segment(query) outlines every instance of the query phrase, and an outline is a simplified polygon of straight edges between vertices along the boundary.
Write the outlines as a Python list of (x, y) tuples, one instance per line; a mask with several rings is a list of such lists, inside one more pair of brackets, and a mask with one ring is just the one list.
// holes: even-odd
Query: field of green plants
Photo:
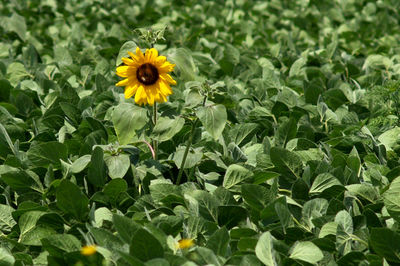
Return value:
[[(400, 0), (276, 0), (178, 1), (156, 0), (131, 1), (71, 0), (13, 1), (1, 0), (0, 5), (0, 265), (183, 265), (187, 266), (200, 265), (400, 265)], [(144, 53), (153, 46), (159, 54), (175, 65), (170, 77), (177, 82), (167, 100), (153, 105), (138, 104), (135, 97), (125, 99), (116, 68), (134, 60), (127, 52), (135, 53), (137, 46)]]

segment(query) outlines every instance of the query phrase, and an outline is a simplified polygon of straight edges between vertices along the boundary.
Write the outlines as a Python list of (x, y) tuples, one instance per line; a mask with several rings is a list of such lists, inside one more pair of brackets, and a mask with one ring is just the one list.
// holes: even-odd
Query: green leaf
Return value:
[(246, 209), (240, 206), (232, 205), (226, 205), (224, 206), (218, 206), (218, 223), (220, 226), (224, 226), (229, 229), (230, 229), (236, 226), (242, 221), (244, 221), (247, 217), (248, 213)]
[(184, 118), (178, 117), (173, 118), (175, 119), (171, 119), (167, 117), (160, 117), (157, 121), (156, 125), (153, 129), (151, 136), (152, 138), (161, 142), (171, 139), (174, 136), (181, 130), (185, 122)]
[(0, 247), (0, 265), (5, 266), (13, 266), (15, 262), (15, 259), (10, 251), (5, 247)]
[(243, 184), (241, 187), (242, 196), (244, 200), (244, 202), (248, 204), (252, 208), (258, 211), (260, 211), (265, 208), (266, 202), (270, 199), (270, 195), (268, 189), (264, 187), (259, 185), (249, 184)]
[(8, 171), (0, 175), (0, 178), (8, 185), (12, 188), (18, 191), (19, 190), (23, 191), (29, 189), (31, 189), (35, 191), (42, 192), (43, 190), (43, 186), (38, 175), (32, 171), (28, 170), (27, 171), (21, 170), (11, 170), (13, 171)]
[(270, 155), (272, 163), (277, 167), (277, 171), (281, 173), (285, 179), (289, 181), (293, 181), (300, 178), (300, 173), (303, 166), (302, 162), (299, 156), (293, 152), (289, 151), (285, 149), (276, 147), (272, 147), (270, 151)]
[(329, 173), (321, 173), (323, 174), (319, 174), (315, 179), (309, 191), (310, 195), (315, 194), (321, 193), (325, 190), (333, 186), (338, 185), (342, 186), (342, 184), (340, 182), (336, 177)]
[[(191, 168), (197, 165), (201, 160), (203, 156), (203, 153), (201, 152), (201, 148), (196, 148), (198, 149), (190, 149), (187, 155), (187, 157), (185, 163), (184, 168)], [(176, 149), (175, 155), (174, 153), (173, 158), (173, 159), (178, 169), (181, 167), (182, 162), (186, 147), (182, 146), (181, 146)]]
[(119, 179), (114, 179), (107, 183), (104, 188), (103, 190), (104, 194), (108, 196), (113, 207), (117, 205), (117, 201), (120, 195), (128, 189), (128, 185), (126, 181), (124, 179), (118, 178)]
[[(191, 192), (190, 193), (190, 197), (194, 198), (197, 202), (197, 206), (199, 215), (204, 218), (211, 221), (217, 222), (218, 220), (218, 207), (219, 203), (217, 198), (211, 194), (205, 191), (201, 190), (196, 190)], [(188, 197), (188, 194), (185, 194), (185, 197)]]
[(390, 151), (396, 144), (400, 134), (400, 127), (395, 127), (391, 129), (386, 131), (378, 137), (378, 139), (385, 147), (387, 151)]
[(91, 160), (91, 155), (85, 155), (81, 157), (80, 157), (73, 162), (70, 168), (71, 173), (75, 173), (73, 174), (79, 173), (85, 169), (90, 162)]
[(302, 242), (297, 242), (292, 249), (290, 253), (290, 258), (307, 262), (312, 264), (316, 264), (318, 261), (322, 260), (324, 256), (322, 252), (315, 244), (310, 241), (306, 241)]
[(101, 187), (104, 186), (106, 177), (106, 168), (105, 163), (103, 159), (103, 152), (102, 148), (98, 147), (97, 147), (92, 151), (91, 162), (88, 171), (88, 176), (87, 176), (90, 183), (97, 187)]
[(383, 257), (390, 262), (397, 264), (400, 264), (400, 245), (399, 247), (400, 239), (400, 235), (393, 231), (387, 228), (371, 228), (370, 242), (373, 249), (377, 254)]
[(27, 28), (25, 19), (24, 17), (19, 15), (15, 12), (13, 12), (11, 17), (6, 19), (6, 27), (4, 27), (5, 30), (17, 33), (17, 34), (23, 42), (24, 41), (26, 40), (26, 32)]
[(400, 222), (400, 203), (399, 199), (400, 191), (400, 177), (398, 177), (394, 179), (390, 185), (389, 189), (383, 193), (383, 200), (386, 208), (389, 213), (396, 221)]
[(226, 252), (227, 252), (230, 239), (228, 230), (224, 227), (222, 227), (212, 234), (208, 240), (206, 244), (206, 247), (214, 251), (216, 255), (222, 256), (226, 256)]
[(117, 135), (120, 145), (124, 145), (129, 143), (134, 142), (136, 135), (136, 130), (142, 129), (148, 122), (147, 111), (145, 108), (142, 108), (130, 103), (122, 103), (116, 106), (112, 114), (112, 119)]
[(196, 111), (196, 115), (202, 123), (204, 127), (207, 131), (214, 139), (218, 139), (221, 135), (227, 121), (227, 115), (225, 106), (220, 104), (204, 106), (199, 107)]
[(67, 253), (78, 251), (81, 249), (81, 243), (75, 236), (68, 234), (53, 234), (55, 235), (48, 236), (42, 239), (41, 240), (44, 249), (48, 251), (50, 255), (61, 258), (63, 258), (64, 254)]
[(129, 157), (129, 155), (125, 154), (112, 155), (106, 154), (104, 158), (105, 163), (108, 169), (108, 174), (112, 179), (117, 178), (123, 178), (128, 171), (131, 165)]
[(228, 168), (225, 174), (223, 182), (223, 187), (227, 188), (228, 189), (242, 182), (252, 176), (252, 172), (248, 170), (242, 166), (235, 164), (231, 164)]
[(191, 54), (192, 54), (190, 50), (183, 48), (179, 48), (175, 49), (172, 49), (168, 54), (168, 60), (175, 64), (180, 74), (180, 78), (184, 80), (185, 81), (192, 81), (198, 79), (197, 76), (197, 69)]
[(74, 216), (78, 220), (83, 221), (85, 220), (89, 210), (88, 206), (89, 202), (88, 198), (82, 192), (78, 186), (74, 184), (67, 180), (62, 180), (57, 189), (56, 193), (57, 205), (63, 212), (68, 213)]
[(301, 71), (303, 67), (306, 63), (306, 59), (302, 58), (297, 59), (292, 65), (289, 72), (289, 77), (297, 76), (301, 75)]
[(141, 228), (139, 224), (137, 224), (131, 219), (125, 216), (114, 214), (112, 220), (113, 218), (113, 223), (121, 239), (127, 243), (131, 243), (132, 238), (136, 231), (137, 231)]
[(161, 244), (151, 233), (144, 229), (139, 229), (133, 234), (130, 246), (130, 254), (144, 262), (156, 258), (161, 258), (164, 256), (164, 252), (163, 248)]
[(20, 81), (26, 78), (29, 74), (24, 65), (18, 62), (14, 62), (10, 64), (7, 69), (7, 76), (9, 81), (12, 86), (16, 86)]
[(6, 158), (8, 154), (14, 153), (12, 154), (17, 155), (17, 151), (14, 146), (5, 128), (1, 122), (0, 124), (0, 157)]
[(261, 261), (266, 265), (277, 265), (276, 259), (275, 258), (275, 254), (273, 246), (272, 237), (270, 233), (271, 232), (264, 232), (260, 237), (258, 241), (256, 246), (255, 251), (257, 258)]
[(17, 224), (16, 223), (12, 216), (12, 213), (14, 210), (11, 206), (0, 204), (0, 231), (4, 233), (5, 232), (10, 232), (13, 226)]
[(33, 166), (38, 167), (43, 167), (47, 168), (51, 164), (57, 168), (61, 167), (60, 159), (67, 162), (67, 149), (65, 145), (61, 143), (54, 141), (46, 142), (38, 144), (30, 148), (27, 153), (28, 158)]

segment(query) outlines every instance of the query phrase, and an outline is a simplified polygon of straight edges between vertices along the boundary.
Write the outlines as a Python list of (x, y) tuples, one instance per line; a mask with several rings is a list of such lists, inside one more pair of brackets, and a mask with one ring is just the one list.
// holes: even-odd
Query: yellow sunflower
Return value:
[(81, 254), (85, 256), (90, 256), (96, 253), (97, 252), (97, 248), (96, 245), (87, 245), (89, 246), (85, 246), (81, 248)]
[(186, 249), (192, 247), (194, 244), (194, 240), (192, 239), (182, 239), (178, 241), (177, 246), (178, 249)]
[(176, 85), (176, 81), (167, 73), (173, 71), (175, 65), (167, 61), (165, 56), (158, 56), (158, 52), (155, 48), (147, 49), (144, 55), (138, 46), (136, 49), (136, 55), (131, 52), (128, 52), (130, 58), (122, 58), (122, 60), (125, 65), (117, 67), (116, 74), (124, 79), (118, 82), (115, 86), (125, 86), (125, 98), (129, 98), (135, 95), (135, 102), (140, 105), (145, 104), (154, 105), (154, 102), (167, 102), (167, 97), (173, 93), (169, 84)]

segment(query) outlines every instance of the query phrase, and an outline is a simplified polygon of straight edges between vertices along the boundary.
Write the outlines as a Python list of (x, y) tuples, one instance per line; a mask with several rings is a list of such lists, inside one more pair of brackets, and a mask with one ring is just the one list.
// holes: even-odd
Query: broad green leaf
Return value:
[(8, 248), (4, 247), (0, 247), (0, 265), (5, 266), (13, 266), (15, 262), (15, 258), (14, 257)]
[(306, 63), (306, 59), (302, 58), (297, 59), (292, 65), (289, 72), (289, 77), (297, 76), (301, 75), (301, 71), (303, 67)]
[(180, 74), (180, 78), (181, 78), (186, 81), (192, 81), (198, 79), (197, 75), (197, 71), (198, 72), (190, 51), (188, 49), (182, 48), (176, 48), (178, 49), (173, 49), (169, 51), (168, 56), (168, 60), (175, 64), (176, 65), (176, 69), (178, 69)]
[(206, 219), (215, 222), (219, 221), (218, 220), (218, 207), (219, 203), (217, 198), (211, 194), (205, 191), (201, 190), (196, 190), (189, 193), (185, 194), (185, 198), (187, 198), (189, 194), (189, 196), (197, 201), (197, 205), (198, 211), (200, 216)]
[(325, 190), (333, 186), (337, 185), (341, 186), (342, 185), (338, 179), (336, 177), (329, 173), (321, 173), (323, 174), (319, 174), (314, 181), (309, 191), (310, 195), (315, 194), (321, 193)]
[(118, 234), (125, 243), (131, 243), (131, 240), (136, 231), (137, 231), (142, 227), (138, 224), (137, 224), (131, 219), (125, 216), (114, 214), (113, 217), (113, 223), (118, 233)]
[(117, 201), (120, 195), (128, 189), (128, 185), (126, 181), (124, 179), (118, 178), (119, 179), (114, 179), (107, 183), (105, 186), (103, 190), (104, 194), (108, 196), (113, 207), (117, 205)]
[(202, 123), (204, 127), (207, 131), (215, 140), (219, 138), (223, 131), (225, 127), (227, 120), (227, 114), (225, 106), (220, 104), (211, 105), (200, 107), (196, 110), (196, 115)]
[(290, 253), (290, 258), (307, 262), (312, 264), (316, 264), (318, 261), (322, 260), (324, 256), (322, 252), (315, 244), (310, 241), (305, 241), (301, 242), (297, 242), (293, 247)]
[(253, 184), (245, 184), (241, 185), (241, 191), (244, 202), (248, 204), (252, 208), (253, 208), (258, 211), (260, 211), (265, 207), (266, 203), (270, 198), (270, 195), (268, 189), (262, 186)]
[[(201, 160), (203, 156), (203, 153), (201, 152), (201, 148), (196, 148), (198, 149), (190, 149), (187, 155), (187, 157), (185, 163), (184, 168), (191, 168), (197, 165)], [(175, 163), (178, 169), (181, 167), (182, 162), (186, 147), (182, 146), (181, 146), (176, 149), (175, 155), (174, 153), (173, 158), (173, 160)]]
[(90, 183), (96, 187), (100, 187), (104, 186), (106, 177), (106, 168), (105, 163), (103, 159), (103, 152), (102, 148), (98, 147), (97, 147), (92, 151), (91, 162), (88, 170), (88, 174), (87, 176)]
[(128, 171), (131, 165), (129, 157), (129, 155), (125, 154), (112, 155), (106, 154), (104, 157), (104, 161), (108, 169), (108, 174), (112, 179), (117, 178), (123, 178)]
[(60, 167), (61, 163), (60, 164), (60, 159), (67, 162), (67, 148), (64, 144), (54, 141), (49, 142), (44, 142), (36, 145), (30, 148), (27, 153), (28, 158), (33, 166), (38, 167), (48, 167), (51, 163), (55, 167)]
[(26, 29), (27, 31), (26, 21), (24, 17), (19, 15), (15, 12), (13, 12), (11, 17), (6, 19), (6, 25), (5, 30), (15, 32), (21, 39), (21, 40), (25, 41), (26, 37)]
[(398, 177), (394, 179), (390, 185), (389, 189), (383, 193), (383, 200), (386, 208), (389, 213), (396, 221), (400, 222), (400, 203), (399, 199), (400, 191), (400, 177)]
[(65, 253), (73, 252), (78, 251), (81, 249), (81, 242), (74, 236), (70, 234), (53, 234), (55, 235), (48, 236), (42, 239), (41, 240), (44, 249), (48, 251), (50, 255), (62, 258)]
[(62, 180), (58, 187), (56, 192), (57, 206), (64, 212), (73, 215), (75, 219), (82, 221), (85, 220), (89, 210), (88, 206), (89, 202), (87, 196), (83, 194), (79, 187), (67, 180)]
[(29, 170), (26, 171), (22, 170), (12, 170), (1, 174), (0, 179), (2, 180), (8, 185), (12, 188), (18, 191), (21, 190), (21, 191), (25, 191), (29, 189), (40, 192), (43, 192), (43, 186), (38, 175), (34, 172)]
[(303, 217), (302, 218), (303, 220), (307, 225), (310, 229), (314, 228), (315, 226), (312, 221), (314, 219), (326, 215), (326, 214), (328, 207), (328, 201), (325, 199), (320, 198), (316, 198), (308, 201), (304, 204), (302, 212)]
[(303, 166), (302, 162), (300, 158), (297, 154), (281, 148), (276, 147), (272, 147), (270, 151), (270, 156), (273, 163), (277, 168), (277, 170), (281, 173), (285, 179), (288, 179), (288, 181), (293, 181), (300, 177), (300, 173)]
[(85, 169), (90, 162), (91, 160), (91, 155), (85, 155), (81, 157), (80, 157), (73, 162), (70, 168), (71, 173), (75, 173), (73, 174), (79, 173)]
[(395, 127), (391, 129), (386, 131), (378, 137), (378, 139), (385, 147), (387, 151), (390, 151), (396, 144), (400, 134), (400, 127)]
[(112, 114), (112, 119), (119, 142), (122, 145), (124, 145), (135, 141), (136, 134), (136, 130), (142, 129), (145, 125), (149, 122), (147, 114), (147, 109), (139, 107), (131, 103), (122, 103), (116, 106)]
[(219, 229), (212, 235), (211, 235), (206, 244), (206, 247), (214, 251), (216, 255), (222, 256), (226, 256), (226, 254), (228, 247), (230, 239), (228, 230), (224, 227), (223, 227)]
[(130, 246), (130, 254), (144, 262), (156, 258), (162, 258), (164, 255), (164, 251), (162, 246), (160, 242), (148, 231), (144, 229), (139, 229), (133, 234)]
[(373, 249), (377, 254), (383, 257), (390, 262), (396, 264), (400, 264), (400, 245), (399, 247), (400, 239), (400, 235), (397, 233), (387, 228), (372, 228), (371, 231), (370, 242)]
[(13, 226), (17, 224), (16, 223), (12, 216), (12, 213), (14, 210), (11, 206), (0, 204), (0, 231), (4, 233), (5, 232), (10, 232)]
[(16, 86), (19, 82), (29, 76), (29, 74), (25, 67), (22, 63), (16, 62), (14, 62), (10, 64), (7, 69), (7, 76), (9, 81), (12, 86)]
[(236, 185), (251, 177), (252, 174), (253, 173), (242, 166), (235, 164), (231, 164), (228, 168), (225, 174), (223, 182), (223, 187), (227, 188), (227, 189), (231, 188)]
[(229, 229), (230, 229), (236, 226), (241, 222), (245, 220), (246, 220), (248, 213), (246, 209), (240, 206), (234, 205), (225, 205), (223, 206), (218, 206), (218, 223), (220, 226), (224, 226)]
[(270, 232), (264, 232), (260, 237), (258, 241), (256, 246), (255, 251), (257, 258), (261, 261), (266, 265), (270, 265), (272, 266), (277, 265), (277, 263), (275, 257), (275, 252), (273, 246), (273, 240), (271, 235)]
[(157, 121), (157, 123), (155, 127), (154, 127), (151, 135), (153, 139), (157, 140), (161, 142), (165, 141), (170, 139), (179, 132), (182, 128), (185, 122), (184, 118), (178, 117), (173, 118), (175, 119), (171, 119), (167, 117), (160, 117)]

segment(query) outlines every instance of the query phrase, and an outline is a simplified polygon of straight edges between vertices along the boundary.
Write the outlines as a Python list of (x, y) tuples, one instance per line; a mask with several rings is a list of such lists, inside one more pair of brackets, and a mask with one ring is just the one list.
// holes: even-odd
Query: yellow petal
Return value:
[(170, 84), (175, 85), (176, 85), (176, 81), (173, 79), (172, 78), (169, 74), (162, 74), (160, 75), (162, 79)]
[(127, 78), (125, 79), (124, 79), (115, 84), (115, 86), (127, 86), (130, 80)]
[(147, 96), (145, 90), (143, 86), (139, 85), (139, 86), (135, 95), (135, 102), (138, 104), (142, 104), (144, 99), (147, 99)]
[(159, 84), (160, 92), (165, 96), (171, 95), (173, 93), (171, 88), (170, 87), (166, 82), (162, 81), (160, 81)]
[(175, 64), (172, 64), (167, 61), (167, 62), (164, 63), (159, 67), (160, 71), (165, 73), (173, 71), (173, 70), (175, 66)]
[(125, 64), (130, 66), (134, 65), (134, 61), (129, 58), (121, 58), (122, 62)]
[(129, 51), (126, 53), (128, 53), (134, 63), (134, 66), (139, 66), (137, 65), (141, 63), (140, 61), (140, 57), (136, 55)]
[(131, 66), (118, 66), (116, 70), (116, 74), (121, 77), (128, 77), (129, 75)]
[(139, 47), (137, 47), (136, 50), (136, 55), (138, 56), (139, 60), (139, 61), (143, 61), (144, 60), (144, 56)]
[(134, 86), (127, 86), (125, 89), (124, 94), (126, 99), (130, 98), (136, 93), (138, 86), (136, 85), (132, 85)]
[(166, 61), (166, 57), (164, 56), (159, 56), (155, 59), (154, 64), (159, 67), (163, 65)]
[(150, 48), (152, 49), (146, 49), (145, 56), (145, 62), (154, 62), (158, 56), (158, 51), (154, 48)]

